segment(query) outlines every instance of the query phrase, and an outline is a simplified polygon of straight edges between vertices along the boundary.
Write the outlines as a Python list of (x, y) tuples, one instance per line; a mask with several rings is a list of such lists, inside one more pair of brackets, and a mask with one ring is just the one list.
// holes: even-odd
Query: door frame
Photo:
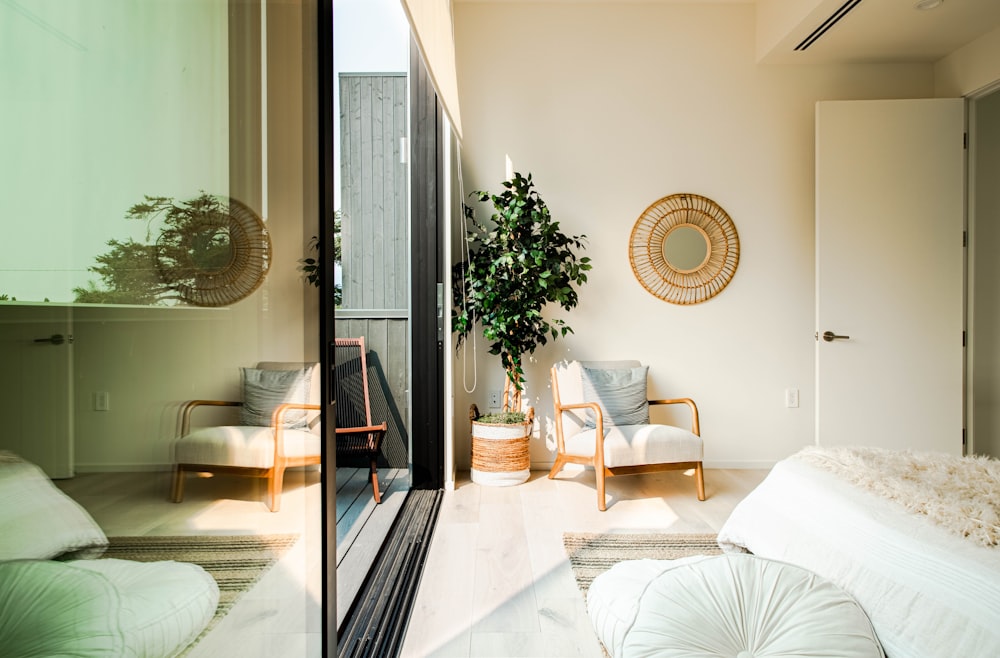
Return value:
[(410, 118), (411, 336), (411, 423), (410, 442), (411, 487), (425, 489), (441, 489), (444, 485), (444, 400), (445, 380), (444, 373), (445, 339), (451, 335), (443, 313), (447, 287), (444, 279), (446, 207), (444, 162), (446, 145), (444, 113), (415, 41), (411, 37), (409, 82)]
[(976, 337), (974, 329), (976, 280), (975, 273), (976, 215), (977, 208), (976, 201), (977, 178), (976, 159), (978, 145), (975, 105), (981, 100), (1000, 92), (1000, 79), (966, 96), (967, 149), (966, 154), (966, 230), (967, 241), (965, 271), (965, 326), (966, 333), (965, 358), (965, 455), (976, 455), (976, 440), (975, 421), (976, 413), (975, 378), (975, 359)]

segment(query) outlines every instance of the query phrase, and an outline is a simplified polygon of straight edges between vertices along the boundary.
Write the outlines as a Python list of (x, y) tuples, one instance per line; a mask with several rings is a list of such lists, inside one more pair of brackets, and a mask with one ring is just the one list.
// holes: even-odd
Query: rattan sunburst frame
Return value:
[[(172, 243), (171, 257), (167, 256), (162, 244), (157, 247), (157, 265), (162, 279), (185, 303), (205, 307), (221, 307), (240, 301), (254, 292), (263, 282), (270, 268), (272, 246), (268, 230), (260, 217), (250, 208), (236, 199), (223, 199), (230, 212), (206, 214), (194, 228), (191, 235), (171, 236)], [(196, 263), (190, 252), (190, 243), (195, 233), (202, 231), (226, 231), (230, 247), (230, 259), (220, 267), (207, 269)]]
[[(639, 217), (632, 230), (629, 245), (630, 263), (635, 276), (644, 288), (656, 297), (673, 304), (686, 305), (701, 303), (720, 293), (732, 279), (739, 261), (739, 238), (733, 221), (721, 207), (709, 198), (695, 194), (681, 193), (663, 197), (648, 207)], [(670, 265), (664, 256), (663, 245), (667, 235), (674, 229), (688, 223), (703, 232), (709, 243), (709, 252), (703, 264), (694, 270), (680, 270)]]

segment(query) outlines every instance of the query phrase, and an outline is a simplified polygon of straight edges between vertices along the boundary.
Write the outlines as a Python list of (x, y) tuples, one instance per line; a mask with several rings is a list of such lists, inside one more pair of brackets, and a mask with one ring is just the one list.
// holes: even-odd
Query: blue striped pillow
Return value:
[[(647, 377), (648, 365), (639, 367), (622, 369), (606, 369), (582, 368), (582, 379), (584, 399), (589, 402), (598, 402), (602, 411), (604, 426), (649, 424), (649, 412), (647, 396)], [(584, 428), (596, 428), (596, 420), (594, 412), (588, 411)]]
[[(270, 426), (275, 407), (286, 402), (308, 403), (309, 399), (312, 367), (294, 370), (272, 370), (249, 368), (242, 368), (243, 406), (241, 410), (241, 424), (248, 426)], [(293, 409), (285, 413), (283, 427), (288, 428), (302, 428), (306, 426), (306, 411)]]

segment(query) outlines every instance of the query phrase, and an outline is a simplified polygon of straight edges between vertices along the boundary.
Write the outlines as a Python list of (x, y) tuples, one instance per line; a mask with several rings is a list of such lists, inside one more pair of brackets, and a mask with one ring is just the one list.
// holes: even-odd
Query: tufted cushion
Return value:
[(113, 559), (75, 561), (68, 564), (76, 568), (103, 576), (117, 588), (120, 601), (119, 624), (125, 636), (127, 646), (138, 656), (172, 656), (192, 642), (213, 618), (219, 599), (219, 589), (215, 580), (198, 565), (175, 561), (141, 562)]
[[(274, 461), (274, 431), (268, 427), (234, 426), (198, 428), (175, 444), (175, 458), (178, 463), (189, 464), (208, 464), (258, 468), (271, 468)], [(282, 432), (284, 443), (284, 453), (286, 457), (297, 457), (320, 454), (320, 436), (305, 430), (287, 429)]]
[(200, 567), (191, 564), (172, 562), (145, 563), (110, 559), (63, 562), (22, 560), (0, 563), (0, 644), (4, 656), (21, 658), (133, 656), (174, 656), (197, 637), (214, 615), (219, 596), (218, 584)]
[(59, 557), (96, 557), (103, 553), (108, 543), (104, 533), (86, 510), (56, 487), (39, 467), (9, 452), (0, 451), (0, 523), (0, 560), (31, 559), (47, 559)]
[[(629, 466), (633, 465), (697, 461), (703, 461), (703, 439), (689, 431), (672, 426), (652, 424), (654, 425), (620, 425), (605, 428), (604, 458), (606, 467)], [(585, 430), (566, 440), (566, 453), (572, 455), (590, 456), (595, 453), (596, 429)]]
[(700, 556), (670, 561), (641, 560), (621, 562), (596, 578), (588, 590), (588, 611), (598, 636), (613, 658), (683, 658), (809, 656), (815, 658), (885, 658), (866, 613), (848, 593), (814, 573), (792, 565), (743, 554)]

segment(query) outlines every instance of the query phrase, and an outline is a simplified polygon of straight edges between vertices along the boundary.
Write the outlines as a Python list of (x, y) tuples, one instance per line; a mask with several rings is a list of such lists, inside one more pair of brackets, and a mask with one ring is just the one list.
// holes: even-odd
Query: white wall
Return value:
[[(526, 368), (529, 398), (541, 418), (531, 449), (533, 468), (552, 463), (548, 369), (556, 360), (638, 358), (650, 365), (651, 394), (660, 397), (691, 396), (699, 405), (709, 466), (761, 466), (773, 463), (814, 440), (814, 103), (822, 99), (928, 97), (934, 92), (933, 67), (925, 64), (764, 68), (755, 64), (755, 18), (752, 4), (668, 4), (475, 2), (455, 5), (458, 70), (464, 126), (463, 164), (466, 189), (499, 190), (508, 153), (517, 171), (533, 173), (538, 189), (567, 233), (586, 233), (595, 269), (580, 293), (580, 305), (566, 318), (576, 333), (538, 350)], [(731, 215), (740, 234), (741, 260), (732, 284), (717, 297), (694, 307), (671, 306), (647, 293), (633, 277), (628, 260), (628, 237), (638, 215), (656, 199), (682, 191), (710, 196)], [(467, 407), (472, 400), (485, 408), (488, 390), (502, 387), (502, 371), (480, 336), (477, 392), (464, 394), (461, 355), (456, 365), (456, 452), (460, 468), (469, 466)], [(786, 386), (801, 390), (800, 408), (783, 407)]]

